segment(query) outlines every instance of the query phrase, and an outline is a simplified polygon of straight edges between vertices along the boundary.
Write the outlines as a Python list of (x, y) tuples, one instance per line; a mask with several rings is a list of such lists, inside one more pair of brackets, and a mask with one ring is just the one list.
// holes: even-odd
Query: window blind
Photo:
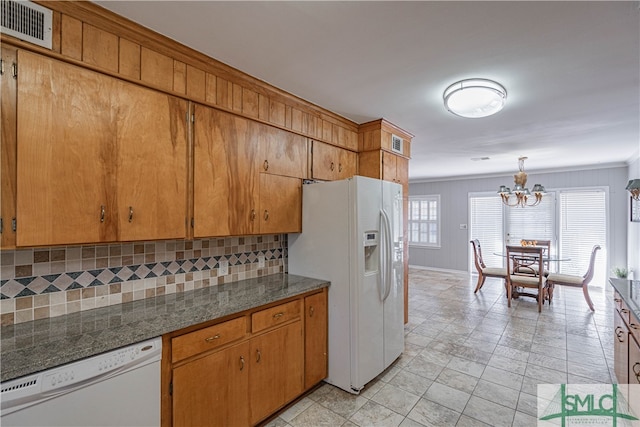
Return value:
[(589, 191), (562, 191), (559, 196), (560, 206), (559, 252), (561, 256), (571, 258), (571, 261), (560, 262), (560, 272), (565, 274), (582, 275), (587, 271), (592, 248), (597, 244), (603, 249), (597, 253), (595, 274), (592, 283), (604, 283), (606, 279), (606, 256), (607, 231), (606, 194), (604, 190), (591, 190)]
[[(481, 246), (484, 261), (487, 267), (503, 267), (504, 260), (501, 256), (497, 256), (493, 253), (500, 253), (504, 252), (503, 227), (503, 212), (501, 198), (494, 193), (490, 195), (484, 196), (470, 196), (470, 238), (479, 240)], [(473, 251), (469, 243), (470, 252), (470, 271), (475, 271), (473, 260)]]

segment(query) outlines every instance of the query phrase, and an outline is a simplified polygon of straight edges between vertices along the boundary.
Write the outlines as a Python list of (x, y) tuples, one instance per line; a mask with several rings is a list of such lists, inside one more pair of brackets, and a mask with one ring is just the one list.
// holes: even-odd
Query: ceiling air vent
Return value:
[(50, 49), (52, 48), (52, 11), (41, 6), (24, 0), (0, 0), (1, 4), (1, 27), (0, 31), (6, 34), (31, 43)]
[(392, 151), (401, 154), (403, 154), (403, 139), (400, 137), (392, 134), (391, 139), (392, 137), (392, 145), (391, 147)]

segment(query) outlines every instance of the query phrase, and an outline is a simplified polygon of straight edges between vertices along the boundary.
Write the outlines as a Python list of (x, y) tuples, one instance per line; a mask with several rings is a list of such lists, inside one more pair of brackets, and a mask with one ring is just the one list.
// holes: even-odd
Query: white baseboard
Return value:
[(445, 272), (461, 274), (469, 274), (469, 272), (467, 271), (448, 269), (437, 268), (433, 267), (429, 267), (417, 265), (409, 265), (409, 269), (410, 268), (421, 270), (429, 270), (434, 271)]

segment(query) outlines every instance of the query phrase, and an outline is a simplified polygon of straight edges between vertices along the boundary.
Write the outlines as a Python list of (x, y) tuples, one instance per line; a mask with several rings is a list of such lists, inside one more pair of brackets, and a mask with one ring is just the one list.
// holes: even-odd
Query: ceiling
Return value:
[[(640, 150), (640, 2), (622, 1), (585, 2), (579, 1), (418, 2), (382, 1), (279, 2), (157, 1), (95, 1), (102, 6), (244, 72), (361, 124), (381, 117), (414, 135), (409, 172), (410, 180), (433, 180), (472, 175), (501, 174), (517, 172), (518, 156), (527, 156), (526, 171), (558, 170), (619, 165), (638, 157)], [(442, 96), (445, 87), (457, 80), (474, 77), (494, 79), (507, 87), (507, 106), (495, 116), (479, 119), (463, 119), (444, 110)], [(471, 160), (486, 157), (490, 160)]]

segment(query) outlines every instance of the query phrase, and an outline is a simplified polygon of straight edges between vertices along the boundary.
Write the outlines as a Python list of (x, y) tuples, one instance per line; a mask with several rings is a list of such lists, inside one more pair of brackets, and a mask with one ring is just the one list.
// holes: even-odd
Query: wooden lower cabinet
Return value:
[(318, 293), (305, 298), (305, 375), (305, 389), (309, 388), (326, 378), (328, 373), (328, 332), (326, 326), (328, 324), (327, 291), (326, 288), (322, 293)]
[(327, 374), (327, 288), (315, 291), (275, 304), (238, 313), (236, 317), (218, 323), (210, 322), (199, 328), (173, 332), (163, 339), (163, 395), (162, 426), (250, 426), (258, 424), (320, 382)]
[(251, 354), (249, 395), (251, 419), (251, 425), (255, 424), (267, 417), (303, 392), (304, 356), (302, 321), (298, 321), (251, 339)]
[(173, 369), (173, 426), (243, 426), (249, 424), (249, 402), (246, 397), (249, 387), (249, 368), (248, 359), (250, 343), (246, 341), (220, 351), (216, 352)]
[(614, 314), (614, 371), (619, 384), (628, 384), (628, 364), (629, 360), (628, 356), (629, 340), (629, 333), (626, 324), (617, 310)]

